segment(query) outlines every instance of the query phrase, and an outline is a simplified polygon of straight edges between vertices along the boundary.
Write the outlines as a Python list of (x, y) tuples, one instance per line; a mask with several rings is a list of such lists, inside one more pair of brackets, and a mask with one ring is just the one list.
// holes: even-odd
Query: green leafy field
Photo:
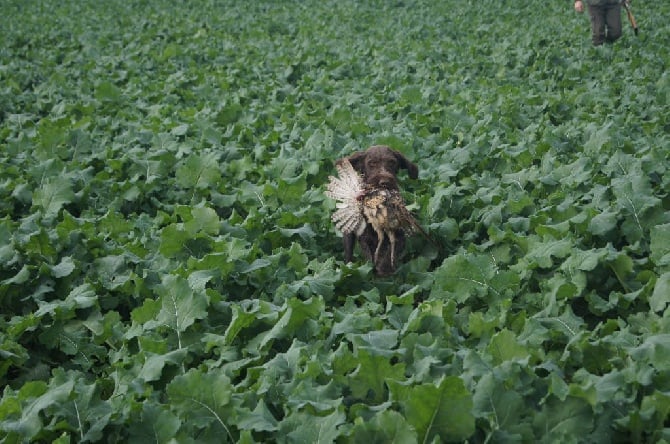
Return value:
[[(670, 442), (670, 120), (670, 2), (632, 2), (642, 32), (636, 38), (626, 23), (623, 39), (611, 47), (591, 48), (588, 16), (574, 14), (571, 2), (437, 1), (178, 1), (6, 0), (0, 3), (0, 408), (0, 442), (289, 442), (293, 443), (586, 442)], [(334, 203), (322, 195), (335, 159), (374, 144), (390, 144), (420, 165), (419, 181), (401, 177), (405, 200), (438, 245), (412, 238), (397, 275), (377, 279), (368, 263), (343, 264), (340, 240), (329, 219)]]

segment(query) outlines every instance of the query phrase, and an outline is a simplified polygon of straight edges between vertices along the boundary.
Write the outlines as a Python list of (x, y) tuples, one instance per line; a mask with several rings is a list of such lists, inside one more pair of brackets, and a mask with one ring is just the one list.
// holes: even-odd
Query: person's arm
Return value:
[(574, 4), (574, 8), (576, 12), (582, 13), (584, 10), (584, 5), (582, 0), (575, 0)]

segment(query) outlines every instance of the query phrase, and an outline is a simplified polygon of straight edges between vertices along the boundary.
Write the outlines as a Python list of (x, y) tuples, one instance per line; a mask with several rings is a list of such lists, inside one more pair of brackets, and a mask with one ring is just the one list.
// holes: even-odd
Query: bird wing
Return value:
[(388, 204), (390, 208), (392, 208), (393, 213), (398, 220), (401, 227), (406, 234), (420, 233), (427, 238), (431, 239), (415, 218), (406, 207), (404, 200), (399, 192), (395, 192), (390, 196)]
[(327, 186), (326, 196), (336, 200), (336, 211), (332, 214), (332, 219), (337, 229), (344, 233), (355, 233), (361, 236), (366, 226), (366, 221), (362, 209), (362, 205), (360, 197), (364, 192), (364, 186), (362, 178), (346, 158), (340, 164), (336, 165), (339, 177), (330, 176)]

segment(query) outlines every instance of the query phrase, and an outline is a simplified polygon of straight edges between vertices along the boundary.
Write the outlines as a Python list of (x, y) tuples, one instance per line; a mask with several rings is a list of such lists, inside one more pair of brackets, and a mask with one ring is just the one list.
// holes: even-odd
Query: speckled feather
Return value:
[(416, 220), (408, 210), (402, 197), (398, 190), (374, 189), (368, 191), (362, 200), (363, 204), (363, 212), (368, 223), (372, 224), (376, 231), (402, 230), (406, 233), (409, 234), (419, 231), (423, 231)]
[(362, 177), (354, 169), (350, 162), (346, 159), (340, 164), (336, 165), (339, 177), (330, 176), (327, 188), (326, 195), (336, 201), (336, 211), (332, 214), (332, 219), (337, 229), (344, 233), (356, 233), (359, 237), (363, 232), (367, 224), (363, 212), (363, 203), (361, 198), (365, 192), (365, 188)]

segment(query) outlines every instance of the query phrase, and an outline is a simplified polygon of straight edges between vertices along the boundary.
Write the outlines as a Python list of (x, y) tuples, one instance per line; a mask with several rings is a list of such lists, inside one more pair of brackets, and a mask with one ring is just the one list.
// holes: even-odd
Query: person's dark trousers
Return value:
[(621, 6), (620, 2), (615, 4), (595, 5), (588, 6), (591, 21), (592, 33), (592, 42), (594, 46), (602, 45), (604, 42), (611, 43), (618, 39), (622, 35)]

